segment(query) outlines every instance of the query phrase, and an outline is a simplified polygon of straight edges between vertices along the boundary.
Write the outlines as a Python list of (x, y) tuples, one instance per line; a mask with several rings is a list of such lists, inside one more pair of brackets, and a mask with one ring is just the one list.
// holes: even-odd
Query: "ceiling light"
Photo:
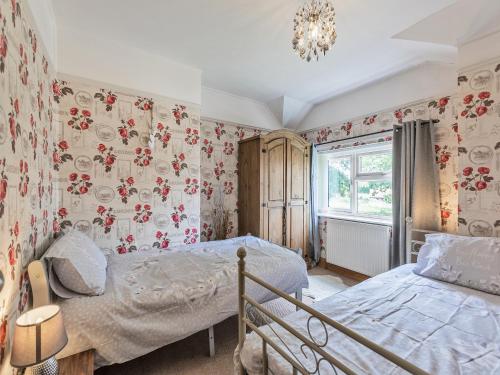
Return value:
[(309, 62), (315, 57), (317, 61), (321, 52), (324, 55), (334, 45), (337, 36), (335, 28), (335, 11), (330, 1), (326, 0), (311, 0), (299, 8), (294, 19), (294, 36), (292, 42), (293, 48), (301, 58)]

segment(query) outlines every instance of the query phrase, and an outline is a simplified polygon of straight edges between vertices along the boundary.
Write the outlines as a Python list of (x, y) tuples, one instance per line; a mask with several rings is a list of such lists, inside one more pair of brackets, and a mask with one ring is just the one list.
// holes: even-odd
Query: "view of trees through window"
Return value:
[(328, 165), (328, 203), (330, 209), (357, 215), (388, 218), (392, 215), (392, 181), (391, 177), (392, 167), (392, 152), (388, 149), (382, 151), (367, 153), (354, 153), (343, 156), (330, 158)]
[(344, 210), (351, 210), (351, 193), (352, 189), (351, 182), (351, 160), (350, 156), (345, 158), (336, 158), (329, 161), (329, 207), (333, 209)]

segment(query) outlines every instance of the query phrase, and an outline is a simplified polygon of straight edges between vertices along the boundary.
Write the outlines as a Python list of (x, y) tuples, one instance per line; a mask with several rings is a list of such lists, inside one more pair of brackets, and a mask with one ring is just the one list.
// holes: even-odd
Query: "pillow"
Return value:
[(414, 270), (416, 274), (479, 290), (489, 293), (500, 295), (500, 238), (491, 237), (470, 237), (439, 233), (426, 235), (426, 242), (420, 249), (417, 260), (417, 264)]
[(101, 250), (90, 238), (80, 231), (75, 230), (71, 230), (53, 244), (48, 250), (44, 256), (48, 263), (49, 277), (49, 282), (54, 292), (61, 297), (66, 298), (70, 298), (76, 295), (99, 295), (103, 293), (105, 287), (107, 262), (105, 257)]

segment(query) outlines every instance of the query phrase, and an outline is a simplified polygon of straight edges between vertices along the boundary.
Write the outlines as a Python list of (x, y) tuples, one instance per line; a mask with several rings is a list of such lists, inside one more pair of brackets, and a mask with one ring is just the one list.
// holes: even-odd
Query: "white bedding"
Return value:
[[(315, 304), (315, 309), (354, 330), (431, 374), (500, 374), (500, 296), (490, 294), (418, 276), (412, 272), (414, 265), (404, 265), (389, 272), (382, 274)], [(398, 374), (406, 372), (337, 331), (329, 327), (327, 350), (359, 374)], [(254, 332), (247, 336), (241, 355), (242, 362), (250, 375), (262, 374), (261, 339)], [(270, 347), (269, 367), (274, 375), (291, 374), (290, 366)], [(311, 369), (315, 366), (301, 355), (295, 338), (276, 326), (277, 331), (294, 353)], [(285, 319), (307, 336), (306, 321), (309, 314), (300, 311), (290, 315)], [(326, 338), (319, 323), (312, 321), (312, 334), (319, 343)], [(320, 374), (333, 374), (331, 367), (324, 365)], [(266, 325), (263, 330), (276, 338)]]
[[(244, 244), (247, 250), (247, 270), (290, 293), (308, 286), (306, 264), (300, 256), (289, 250), (254, 237), (248, 236), (228, 240), (207, 242), (193, 245), (181, 246), (169, 250), (111, 256), (108, 260), (106, 287), (104, 295), (59, 300), (69, 340), (67, 347), (61, 352), (60, 358), (93, 348), (96, 352), (96, 366), (125, 362), (209, 327), (237, 313), (237, 249)], [(249, 293), (262, 302), (275, 298), (263, 289), (248, 285)]]

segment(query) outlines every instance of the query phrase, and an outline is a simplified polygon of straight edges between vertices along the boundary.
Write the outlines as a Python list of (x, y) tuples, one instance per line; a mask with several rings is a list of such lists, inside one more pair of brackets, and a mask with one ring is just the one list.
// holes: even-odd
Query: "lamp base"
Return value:
[(55, 357), (56, 356), (54, 356), (41, 363), (33, 366), (28, 370), (27, 375), (58, 375), (59, 373), (59, 369), (57, 361)]

